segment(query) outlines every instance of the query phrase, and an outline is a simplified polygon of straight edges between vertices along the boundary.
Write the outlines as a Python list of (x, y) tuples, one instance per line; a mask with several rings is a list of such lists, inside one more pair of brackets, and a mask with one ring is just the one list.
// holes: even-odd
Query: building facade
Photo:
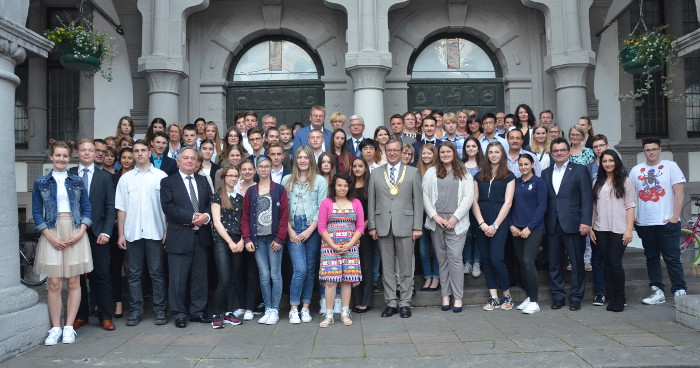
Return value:
[[(649, 136), (661, 136), (666, 157), (677, 161), (689, 180), (685, 197), (700, 197), (700, 33), (698, 23), (700, 0), (646, 0), (640, 3), (628, 0), (175, 0), (33, 0), (3, 6), (1, 44), (4, 89), (2, 110), (7, 117), (14, 111), (14, 157), (0, 168), (6, 188), (16, 188), (18, 204), (4, 202), (7, 212), (19, 207), (19, 222), (31, 218), (31, 183), (47, 169), (47, 139), (77, 140), (81, 137), (101, 138), (115, 134), (117, 122), (122, 115), (133, 116), (138, 134), (143, 134), (152, 118), (161, 117), (168, 122), (193, 122), (198, 116), (218, 123), (221, 130), (232, 124), (235, 113), (250, 110), (276, 115), (278, 123), (307, 122), (309, 107), (323, 104), (329, 112), (363, 115), (368, 137), (393, 114), (428, 107), (450, 111), (475, 107), (480, 113), (503, 111), (511, 114), (519, 103), (527, 103), (534, 111), (553, 110), (555, 121), (567, 130), (581, 116), (590, 116), (596, 133), (606, 134), (629, 168), (642, 159), (640, 139)], [(669, 102), (656, 87), (645, 101), (621, 102), (616, 96), (630, 92), (638, 81), (623, 72), (616, 58), (623, 42), (642, 18), (648, 27), (668, 24), (667, 32), (678, 36), (679, 62), (665, 67), (658, 75), (675, 75), (671, 89), (687, 94), (684, 102)], [(51, 46), (37, 35), (68, 17), (90, 17), (96, 29), (108, 31), (119, 51), (112, 63), (113, 81), (109, 82), (98, 76), (90, 79), (62, 67), (54, 55), (45, 53)], [(17, 233), (7, 230), (18, 222), (12, 213), (1, 235), (13, 243)], [(0, 294), (19, 282), (3, 275)], [(115, 31), (117, 24), (124, 28), (123, 37)], [(10, 313), (0, 307), (0, 319)], [(3, 149), (13, 151), (9, 140)], [(14, 110), (9, 105), (14, 98)]]

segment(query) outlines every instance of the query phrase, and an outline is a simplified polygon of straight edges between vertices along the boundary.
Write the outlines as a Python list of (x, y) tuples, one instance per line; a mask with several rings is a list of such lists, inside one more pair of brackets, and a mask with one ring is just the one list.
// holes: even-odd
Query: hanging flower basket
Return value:
[(111, 69), (111, 65), (114, 54), (114, 47), (107, 33), (97, 33), (93, 31), (91, 23), (86, 19), (81, 18), (79, 24), (76, 20), (72, 20), (67, 24), (61, 23), (61, 26), (45, 31), (45, 36), (56, 45), (54, 51), (60, 53), (60, 62), (65, 68), (82, 71), (86, 77), (91, 78), (98, 72), (108, 81), (112, 81)]
[(664, 64), (663, 60), (656, 57), (649, 58), (647, 62), (645, 63), (640, 56), (640, 45), (629, 45), (620, 50), (619, 56), (619, 60), (622, 64), (624, 71), (630, 74), (637, 75), (641, 74), (646, 70), (651, 73), (661, 70)]
[(98, 70), (101, 65), (102, 47), (99, 47), (97, 51), (92, 53), (86, 54), (76, 53), (75, 45), (71, 43), (62, 43), (57, 45), (58, 52), (60, 53), (60, 62), (65, 68), (75, 70), (90, 72), (94, 72)]
[[(618, 95), (619, 100), (633, 100), (640, 101), (649, 94), (655, 81), (655, 74), (658, 78), (658, 72), (663, 70), (664, 66), (674, 64), (677, 58), (673, 42), (677, 37), (664, 33), (664, 29), (668, 26), (661, 26), (637, 35), (632, 36), (623, 42), (624, 47), (619, 52), (618, 60), (622, 65), (624, 71), (635, 76), (635, 80), (641, 82), (631, 93)], [(683, 96), (674, 94), (670, 88), (673, 77), (672, 68), (667, 68), (667, 73), (662, 72), (659, 80), (661, 84), (661, 93), (672, 101), (683, 101)]]

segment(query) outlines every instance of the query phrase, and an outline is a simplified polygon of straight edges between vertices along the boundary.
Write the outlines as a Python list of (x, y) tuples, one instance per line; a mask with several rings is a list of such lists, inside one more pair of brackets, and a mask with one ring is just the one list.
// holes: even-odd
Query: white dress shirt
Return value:
[(557, 196), (559, 191), (562, 180), (567, 168), (569, 161), (566, 161), (559, 169), (558, 165), (554, 164), (553, 168), (552, 181), (553, 187)]
[(390, 184), (395, 185), (399, 181), (400, 177), (401, 161), (400, 161), (394, 166), (390, 165), (392, 164), (387, 163), (387, 176), (391, 182), (391, 172), (392, 168), (395, 169), (394, 174), (394, 182)]
[(92, 182), (92, 178), (94, 173), (95, 167), (94, 163), (87, 167), (86, 167), (80, 164), (78, 166), (78, 175), (82, 180), (83, 176), (83, 170), (86, 168), (88, 169), (88, 179), (87, 186), (86, 190), (88, 190), (88, 195), (90, 192), (90, 187)]
[(120, 179), (116, 188), (115, 209), (126, 213), (126, 218), (124, 226), (124, 234), (127, 241), (132, 242), (142, 239), (157, 240), (162, 240), (165, 233), (166, 221), (160, 202), (160, 181), (168, 175), (161, 170), (156, 168), (151, 164), (147, 170), (141, 171), (137, 167), (123, 175)]

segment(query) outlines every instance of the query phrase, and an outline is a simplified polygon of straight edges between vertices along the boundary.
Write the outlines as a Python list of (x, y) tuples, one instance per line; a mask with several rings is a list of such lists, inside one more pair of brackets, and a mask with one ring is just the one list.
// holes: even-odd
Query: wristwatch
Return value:
[(492, 226), (497, 230), (499, 229), (498, 225), (495, 224), (495, 222)]

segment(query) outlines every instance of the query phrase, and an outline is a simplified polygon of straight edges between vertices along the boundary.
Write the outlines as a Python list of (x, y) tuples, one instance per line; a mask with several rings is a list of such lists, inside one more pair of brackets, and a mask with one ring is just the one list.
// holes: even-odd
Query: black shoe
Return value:
[(551, 309), (558, 310), (556, 309), (561, 309), (564, 305), (565, 307), (565, 301), (563, 300), (554, 300), (551, 305)]
[(373, 285), (373, 293), (379, 293), (380, 291), (380, 287), (379, 282), (374, 282)]
[(391, 307), (387, 306), (383, 312), (382, 311), (381, 317), (390, 317), (398, 313), (398, 309), (394, 307)]
[(357, 308), (358, 309), (354, 312), (359, 314), (366, 313), (371, 310), (371, 307), (367, 306), (365, 309), (361, 309)]
[(141, 319), (141, 317), (139, 316), (135, 316), (135, 315), (129, 317), (126, 322), (126, 326), (135, 326), (139, 324)]
[(605, 303), (605, 296), (601, 295), (596, 295), (593, 300), (592, 305), (597, 306), (603, 306)]
[(168, 322), (168, 317), (166, 313), (164, 312), (158, 312), (156, 316), (155, 325), (166, 325)]
[(190, 322), (207, 323), (211, 323), (212, 321), (213, 320), (209, 317), (203, 315), (201, 316), (190, 317)]
[(439, 282), (437, 286), (433, 288), (434, 287), (429, 288), (430, 291), (437, 291), (441, 289), (441, 285)]
[(449, 305), (442, 305), (441, 308), (442, 311), (449, 311), (451, 309), (451, 305), (447, 304)]
[(184, 328), (187, 326), (187, 322), (186, 318), (179, 318), (175, 320), (175, 326), (178, 328)]
[(572, 301), (570, 304), (570, 308), (568, 308), (572, 311), (577, 311), (581, 309), (581, 305), (580, 301)]
[(399, 310), (400, 314), (400, 317), (403, 318), (409, 318), (412, 316), (410, 307), (406, 306), (402, 307), (401, 306)]

